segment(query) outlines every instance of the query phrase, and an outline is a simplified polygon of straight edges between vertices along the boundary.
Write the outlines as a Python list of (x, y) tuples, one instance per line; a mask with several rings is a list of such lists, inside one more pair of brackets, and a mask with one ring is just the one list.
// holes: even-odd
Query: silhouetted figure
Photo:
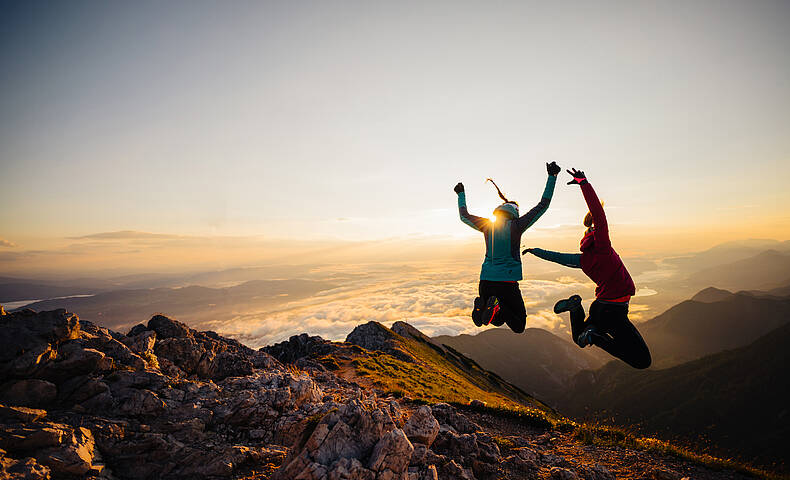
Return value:
[(548, 208), (554, 191), (557, 175), (561, 169), (553, 162), (547, 165), (548, 177), (542, 197), (538, 204), (524, 215), (519, 217), (518, 202), (508, 200), (493, 181), (489, 179), (494, 185), (500, 197), (504, 202), (494, 210), (495, 221), (469, 214), (467, 208), (463, 183), (458, 183), (454, 189), (458, 196), (459, 215), (463, 222), (484, 234), (486, 246), (486, 252), (480, 275), (479, 296), (474, 301), (472, 316), (475, 325), (491, 324), (499, 326), (505, 323), (516, 333), (524, 332), (526, 320), (526, 308), (517, 282), (522, 279), (522, 266), (519, 252), (521, 235), (541, 217)]
[(608, 225), (603, 206), (583, 172), (573, 169), (567, 171), (575, 178), (567, 184), (576, 184), (580, 186), (589, 210), (583, 222), (587, 228), (580, 244), (581, 254), (560, 253), (531, 247), (524, 250), (540, 258), (573, 268), (581, 268), (586, 275), (596, 283), (596, 299), (590, 306), (589, 317), (585, 320), (585, 314), (579, 294), (557, 302), (554, 308), (555, 313), (570, 311), (572, 339), (582, 348), (588, 345), (596, 345), (635, 368), (642, 369), (650, 367), (651, 359), (649, 349), (638, 331), (628, 319), (629, 300), (636, 292), (633, 280), (619, 256), (612, 247), (609, 236)]

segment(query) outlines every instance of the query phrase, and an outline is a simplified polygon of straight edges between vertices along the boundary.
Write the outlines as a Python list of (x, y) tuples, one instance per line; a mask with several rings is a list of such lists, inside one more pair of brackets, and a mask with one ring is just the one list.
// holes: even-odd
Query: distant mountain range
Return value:
[(198, 286), (178, 288), (129, 289), (98, 293), (89, 297), (55, 299), (42, 301), (27, 305), (31, 309), (40, 311), (62, 308), (78, 313), (82, 319), (114, 329), (126, 329), (159, 312), (168, 312), (177, 318), (190, 318), (191, 325), (215, 328), (208, 322), (219, 322), (232, 319), (233, 315), (272, 307), (292, 300), (309, 297), (320, 291), (334, 288), (330, 282), (306, 280), (256, 280), (225, 288), (213, 288)]
[(790, 253), (790, 241), (781, 241), (766, 239), (749, 239), (722, 243), (704, 251), (685, 256), (671, 258), (663, 260), (687, 272), (698, 271), (746, 259), (760, 254), (766, 251), (772, 250), (783, 253)]
[(790, 297), (762, 296), (747, 292), (732, 293), (717, 289), (705, 289), (692, 298), (675, 306), (658, 316), (639, 325), (639, 329), (649, 346), (654, 360), (654, 367), (664, 367), (674, 365), (713, 353), (746, 345), (775, 328), (790, 322)]
[(784, 439), (790, 432), (790, 377), (787, 373), (790, 348), (790, 298), (779, 296), (786, 288), (767, 292), (732, 292), (715, 288), (708, 288), (656, 317), (638, 326), (649, 346), (654, 359), (653, 367), (646, 371), (635, 370), (616, 359), (597, 369), (610, 358), (597, 356), (601, 351), (595, 348), (581, 349), (561, 338), (541, 329), (529, 329), (521, 336), (504, 329), (487, 330), (477, 335), (443, 336), (433, 338), (434, 342), (451, 346), (508, 381), (552, 405), (562, 413), (589, 420), (613, 419), (616, 424), (629, 427), (637, 425), (642, 433), (655, 434), (670, 439), (680, 438), (698, 445), (713, 444), (720, 446), (716, 453), (736, 454), (745, 459), (757, 459), (764, 464), (788, 460)]
[(790, 451), (786, 440), (790, 434), (790, 374), (790, 324), (786, 324), (767, 333), (746, 347), (721, 352), (667, 369), (642, 371), (634, 370), (619, 362), (612, 362), (596, 372), (588, 371), (578, 374), (561, 403), (563, 413), (586, 419), (611, 421), (670, 439), (680, 438), (698, 445), (707, 445), (714, 453), (731, 455), (765, 464), (780, 462), (790, 464)]
[(790, 253), (773, 250), (768, 250), (744, 259), (728, 262), (724, 264), (706, 268), (689, 275), (687, 282), (693, 286), (705, 285), (734, 290), (744, 290), (751, 289), (766, 290), (790, 285)]
[(605, 363), (605, 357), (596, 355), (591, 349), (582, 350), (578, 346), (543, 329), (529, 328), (522, 334), (517, 335), (506, 329), (494, 329), (486, 330), (476, 335), (438, 336), (431, 339), (438, 344), (448, 345), (467, 356), (476, 360), (482, 367), (497, 373), (510, 382), (548, 403), (552, 404), (563, 395), (571, 378), (581, 370), (598, 368)]

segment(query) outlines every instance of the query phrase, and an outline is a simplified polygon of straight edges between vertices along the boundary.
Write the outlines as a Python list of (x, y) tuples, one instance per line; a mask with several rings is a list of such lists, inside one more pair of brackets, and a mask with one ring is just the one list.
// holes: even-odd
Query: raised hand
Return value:
[(464, 187), (462, 183), (460, 181), (454, 188), (454, 192), (458, 194), (462, 192), (464, 192)]
[(581, 185), (587, 182), (586, 176), (583, 171), (574, 169), (573, 168), (569, 170), (565, 170), (573, 177), (573, 181), (567, 182), (568, 185), (577, 184)]
[(554, 176), (558, 175), (559, 172), (560, 174), (561, 168), (554, 161), (546, 164), (548, 174)]

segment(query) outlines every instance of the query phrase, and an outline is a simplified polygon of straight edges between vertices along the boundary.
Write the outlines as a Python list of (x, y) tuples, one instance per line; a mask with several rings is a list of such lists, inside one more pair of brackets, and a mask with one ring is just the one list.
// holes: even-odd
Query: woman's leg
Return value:
[(480, 280), (478, 288), (479, 296), (474, 299), (473, 308), (471, 315), (474, 323), (478, 327), (483, 325), (483, 314), (486, 308), (486, 302), (489, 295), (490, 297), (490, 289), (489, 282), (484, 280)]
[(569, 311), (570, 315), (571, 330), (572, 340), (578, 344), (578, 338), (584, 329), (586, 325), (585, 320), (585, 312), (583, 306), (579, 305), (579, 307)]
[(595, 301), (591, 306), (589, 319), (587, 323), (596, 327), (600, 334), (593, 336), (593, 344), (605, 350), (613, 356), (622, 360), (631, 366), (638, 369), (648, 368), (652, 362), (649, 350), (641, 335), (628, 318), (628, 305), (619, 305), (605, 304)]
[(500, 302), (500, 311), (494, 321), (495, 325), (499, 326), (506, 323), (511, 330), (516, 333), (521, 333), (524, 331), (526, 322), (526, 310), (522, 296), (517, 282), (502, 282), (499, 286), (497, 296)]

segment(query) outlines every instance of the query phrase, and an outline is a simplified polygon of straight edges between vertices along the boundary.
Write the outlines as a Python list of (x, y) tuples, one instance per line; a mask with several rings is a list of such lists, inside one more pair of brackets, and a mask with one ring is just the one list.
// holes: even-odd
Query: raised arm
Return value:
[(547, 211), (554, 193), (557, 175), (560, 171), (560, 167), (553, 161), (547, 167), (548, 176), (545, 188), (538, 204), (515, 221), (519, 231), (523, 232), (530, 227)]
[(459, 182), (455, 187), (454, 190), (457, 194), (459, 214), (461, 221), (473, 228), (479, 231), (484, 231), (491, 224), (489, 219), (469, 214), (466, 204), (465, 193), (463, 184)]
[(530, 253), (539, 258), (559, 264), (567, 267), (576, 268), (581, 268), (581, 255), (579, 254), (562, 253), (536, 248), (528, 248), (523, 251), (522, 254)]
[(584, 172), (573, 169), (567, 171), (575, 178), (567, 184), (579, 184), (586, 202), (589, 210), (593, 218), (595, 246), (596, 249), (601, 248), (610, 248), (611, 244), (606, 216), (602, 205), (595, 191), (586, 178)]

